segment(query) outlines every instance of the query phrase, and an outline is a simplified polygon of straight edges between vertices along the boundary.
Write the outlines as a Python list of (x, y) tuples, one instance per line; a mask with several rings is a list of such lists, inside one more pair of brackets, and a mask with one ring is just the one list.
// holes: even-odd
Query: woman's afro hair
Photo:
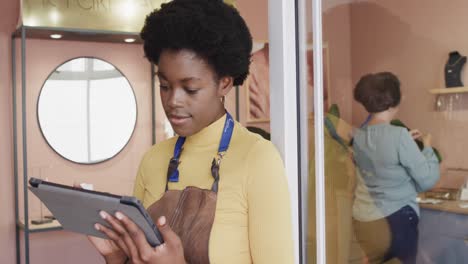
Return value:
[(226, 76), (233, 77), (233, 85), (242, 85), (249, 72), (250, 59), (252, 47), (252, 38), (246, 23), (235, 8), (219, 0), (174, 0), (165, 4), (148, 15), (140, 35), (144, 42), (144, 51), (147, 58), (157, 65), (162, 51), (167, 50), (190, 50), (210, 65), (215, 72), (218, 78)]

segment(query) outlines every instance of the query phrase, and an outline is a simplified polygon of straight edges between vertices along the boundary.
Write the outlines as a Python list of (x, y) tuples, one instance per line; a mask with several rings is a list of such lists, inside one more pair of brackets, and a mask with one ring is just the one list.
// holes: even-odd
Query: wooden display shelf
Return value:
[(452, 200), (442, 200), (442, 202), (438, 204), (424, 204), (420, 203), (419, 205), (421, 208), (435, 210), (459, 214), (468, 215), (468, 208), (463, 208), (458, 205), (461, 204), (467, 204), (468, 202), (468, 201)]
[[(31, 219), (29, 222), (29, 232), (33, 233), (36, 232), (44, 232), (48, 231), (61, 230), (63, 229), (61, 225), (57, 220), (53, 220), (51, 223), (41, 224), (40, 225), (32, 224)], [(23, 230), (25, 229), (25, 227), (24, 220), (20, 220), (18, 223), (19, 228)]]
[(468, 87), (453, 87), (451, 88), (433, 89), (432, 88), (429, 92), (432, 94), (445, 94), (462, 93), (468, 93)]

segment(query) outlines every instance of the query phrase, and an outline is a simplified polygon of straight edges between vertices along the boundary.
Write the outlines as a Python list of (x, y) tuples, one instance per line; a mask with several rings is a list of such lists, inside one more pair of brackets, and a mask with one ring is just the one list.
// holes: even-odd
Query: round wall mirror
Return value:
[(66, 62), (56, 68), (49, 76), (42, 88), (39, 96), (37, 109), (39, 126), (46, 141), (59, 155), (71, 161), (82, 164), (94, 164), (110, 159), (119, 153), (129, 141), (136, 125), (137, 111), (135, 95), (129, 82), (121, 72), (108, 62), (95, 58), (80, 57)]

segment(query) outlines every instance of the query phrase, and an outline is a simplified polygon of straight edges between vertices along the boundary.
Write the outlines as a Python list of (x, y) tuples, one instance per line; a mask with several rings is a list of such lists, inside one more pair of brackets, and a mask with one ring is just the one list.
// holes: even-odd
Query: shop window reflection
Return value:
[[(348, 260), (354, 257), (349, 255), (352, 251), (350, 242), (353, 236), (351, 217), (352, 213), (351, 209), (352, 205), (355, 176), (355, 167), (352, 161), (349, 143), (351, 138), (352, 126), (340, 118), (338, 108), (335, 104), (326, 115), (324, 119), (325, 173), (326, 218), (327, 258), (327, 263), (348, 263)], [(316, 263), (316, 226), (315, 197), (316, 193), (315, 184), (315, 157), (314, 130), (314, 121), (311, 117), (309, 120), (309, 130), (310, 134), (309, 139), (310, 144), (309, 149), (309, 162), (308, 203), (307, 252), (308, 263)]]

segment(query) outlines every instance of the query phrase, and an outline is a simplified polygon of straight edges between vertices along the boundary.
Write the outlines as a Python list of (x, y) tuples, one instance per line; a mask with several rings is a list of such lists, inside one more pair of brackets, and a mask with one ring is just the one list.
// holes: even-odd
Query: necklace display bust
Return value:
[(446, 87), (462, 87), (463, 85), (462, 81), (461, 80), (461, 72), (467, 60), (467, 56), (462, 56), (458, 51), (454, 51), (449, 53), (449, 57), (445, 66), (445, 81)]

